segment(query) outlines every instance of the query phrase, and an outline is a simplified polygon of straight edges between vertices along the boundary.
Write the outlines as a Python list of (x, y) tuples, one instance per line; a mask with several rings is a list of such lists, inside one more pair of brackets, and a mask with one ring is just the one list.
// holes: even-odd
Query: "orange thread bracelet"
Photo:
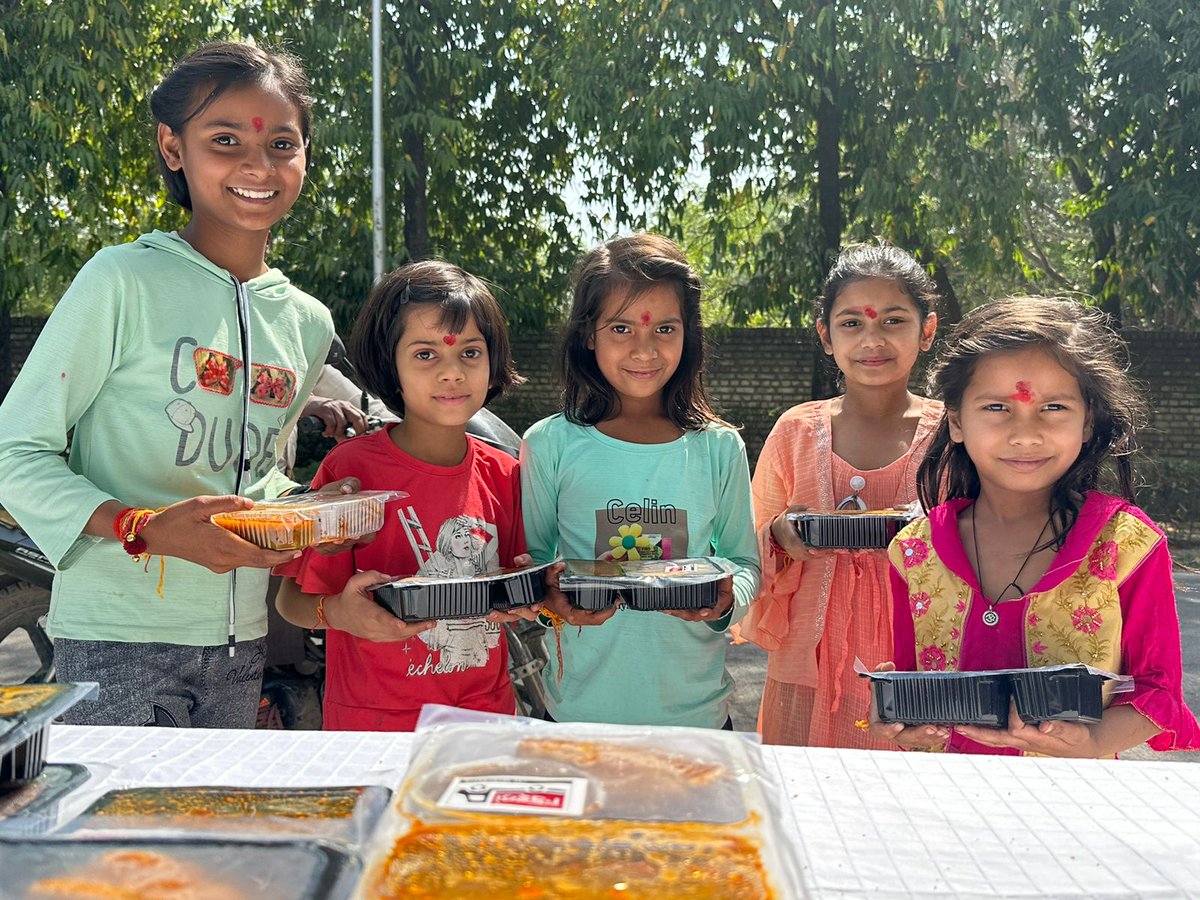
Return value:
[(317, 628), (324, 628), (328, 629), (329, 625), (324, 612), (324, 603), (329, 595), (321, 595), (316, 605)]

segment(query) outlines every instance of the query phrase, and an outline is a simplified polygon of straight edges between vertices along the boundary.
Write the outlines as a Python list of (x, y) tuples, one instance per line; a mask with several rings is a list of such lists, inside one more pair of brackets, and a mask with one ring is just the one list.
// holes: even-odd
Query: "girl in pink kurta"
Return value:
[[(894, 600), (895, 666), (901, 670), (968, 671), (1078, 663), (1133, 676), (1133, 691), (1106, 696), (1106, 709), (1099, 724), (1059, 721), (1027, 724), (1011, 709), (1007, 728), (882, 724), (872, 716), (872, 734), (904, 747), (965, 752), (1090, 757), (1109, 756), (1148, 740), (1154, 750), (1200, 749), (1200, 727), (1183, 701), (1180, 638), (1168, 550), (1161, 530), (1131, 502), (1133, 479), (1129, 456), (1143, 405), (1120, 360), (1121, 343), (1098, 312), (1064, 301), (1018, 297), (979, 308), (966, 317), (946, 343), (929, 379), (946, 402), (946, 413), (919, 474), (919, 493), (932, 512), (900, 533), (889, 548)], [(1120, 497), (1098, 491), (1104, 467), (1114, 470)]]
[(936, 330), (935, 285), (920, 266), (908, 255), (890, 246), (854, 246), (843, 251), (826, 281), (816, 327), (825, 351), (833, 357), (843, 376), (846, 393), (833, 399), (802, 404), (781, 415), (759, 456), (753, 481), (753, 499), (764, 569), (761, 591), (742, 624), (741, 635), (768, 650), (768, 668), (760, 714), (760, 729), (765, 743), (862, 748), (892, 748), (855, 725), (868, 705), (868, 686), (853, 673), (855, 657), (873, 661), (890, 660), (893, 640), (885, 551), (821, 551), (805, 546), (785, 513), (796, 509), (833, 510), (842, 500), (856, 495), (866, 509), (884, 510), (914, 502), (916, 471), (941, 414), (941, 404), (909, 393), (908, 377), (920, 351), (928, 349)]

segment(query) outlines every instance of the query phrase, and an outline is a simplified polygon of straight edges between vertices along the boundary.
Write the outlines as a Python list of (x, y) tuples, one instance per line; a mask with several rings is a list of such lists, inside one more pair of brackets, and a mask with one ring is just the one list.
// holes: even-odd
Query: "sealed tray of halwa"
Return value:
[(474, 716), (463, 711), (427, 706), (422, 714), (410, 766), (397, 798), (373, 839), (356, 898), (447, 897), (573, 898), (618, 896), (676, 900), (683, 898), (797, 898), (804, 894), (780, 828), (775, 797), (782, 794), (761, 764), (758, 747), (745, 737), (716, 730), (585, 724), (560, 725), (522, 718)]
[(384, 521), (385, 504), (409, 496), (404, 491), (364, 491), (352, 494), (313, 492), (256, 502), (252, 508), (213, 515), (212, 522), (263, 548), (274, 550), (296, 550), (326, 542), (354, 539), (380, 530)]
[(0, 893), (4, 898), (130, 898), (134, 900), (167, 900), (174, 897), (190, 900), (293, 900), (343, 898), (351, 891), (361, 867), (356, 857), (318, 841), (277, 842), (235, 841), (197, 838), (123, 839), (52, 838), (0, 840), (0, 872), (5, 873)]
[(626, 607), (641, 610), (674, 610), (712, 608), (717, 604), (720, 582), (737, 571), (735, 566), (725, 559), (701, 558), (627, 560), (564, 560), (564, 569), (560, 577), (560, 588), (573, 606), (592, 611), (609, 608), (620, 598)]
[(43, 771), (50, 724), (57, 717), (96, 690), (97, 685), (91, 681), (75, 684), (67, 683), (0, 686), (0, 786), (36, 779)]
[(145, 787), (112, 790), (100, 797), (70, 825), (72, 831), (81, 833), (175, 832), (231, 835), (274, 839), (306, 837), (356, 846), (364, 842), (386, 808), (392, 792), (383, 786), (257, 788), (235, 787)]

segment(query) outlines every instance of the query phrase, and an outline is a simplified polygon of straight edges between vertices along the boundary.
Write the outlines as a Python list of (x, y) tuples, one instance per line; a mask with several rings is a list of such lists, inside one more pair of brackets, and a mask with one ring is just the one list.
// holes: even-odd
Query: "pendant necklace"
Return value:
[(1026, 554), (1019, 569), (1013, 579), (1000, 591), (995, 600), (990, 599), (983, 595), (982, 590), (983, 579), (982, 566), (982, 561), (979, 550), (976, 522), (976, 502), (971, 508), (972, 537), (973, 541), (976, 567), (980, 585), (980, 596), (989, 604), (989, 608), (982, 614), (982, 621), (986, 626), (993, 627), (999, 622), (999, 616), (995, 608), (1010, 588), (1015, 588), (1018, 592), (1018, 597), (1023, 597), (1026, 592), (1017, 582), (1028, 562), (1037, 549), (1050, 522), (1049, 516), (1030, 549)]

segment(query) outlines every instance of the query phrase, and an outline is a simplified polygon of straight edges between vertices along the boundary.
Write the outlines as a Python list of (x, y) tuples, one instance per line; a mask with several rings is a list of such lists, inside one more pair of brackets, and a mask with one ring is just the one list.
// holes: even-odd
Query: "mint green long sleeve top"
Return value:
[[(225, 642), (231, 586), (235, 585), (238, 641), (265, 635), (267, 570), (245, 569), (223, 575), (174, 557), (166, 561), (163, 599), (156, 596), (160, 567), (156, 558), (145, 571), (115, 542), (82, 533), (95, 508), (114, 498), (124, 505), (157, 508), (194, 496), (238, 493), (256, 499), (274, 497), (291, 484), (275, 465), (282, 439), (295, 423), (319, 373), (333, 334), (331, 315), (319, 301), (296, 288), (276, 269), (241, 284), (173, 233), (152, 232), (131, 243), (101, 250), (82, 268), (54, 310), (0, 409), (0, 499), (56, 567), (48, 631), (55, 638), (217, 645)], [(248, 311), (249, 361), (239, 331), (239, 291), (244, 291)], [(244, 438), (247, 467), (238, 478)], [(62, 457), (72, 427), (69, 458)]]
[(688, 622), (663, 613), (622, 609), (600, 626), (561, 628), (562, 670), (552, 646), (545, 678), (551, 714), (556, 720), (721, 727), (729, 717), (728, 698), (734, 683), (725, 666), (726, 628), (743, 615), (757, 591), (760, 573), (745, 446), (735, 429), (715, 423), (665, 444), (637, 444), (621, 441), (557, 415), (534, 424), (525, 434), (521, 454), (522, 501), (528, 549), (538, 563), (557, 557), (591, 559), (619, 550), (612, 543), (641, 544), (640, 553), (673, 557), (722, 556), (739, 566), (732, 579), (735, 599), (730, 615), (716, 623)]

